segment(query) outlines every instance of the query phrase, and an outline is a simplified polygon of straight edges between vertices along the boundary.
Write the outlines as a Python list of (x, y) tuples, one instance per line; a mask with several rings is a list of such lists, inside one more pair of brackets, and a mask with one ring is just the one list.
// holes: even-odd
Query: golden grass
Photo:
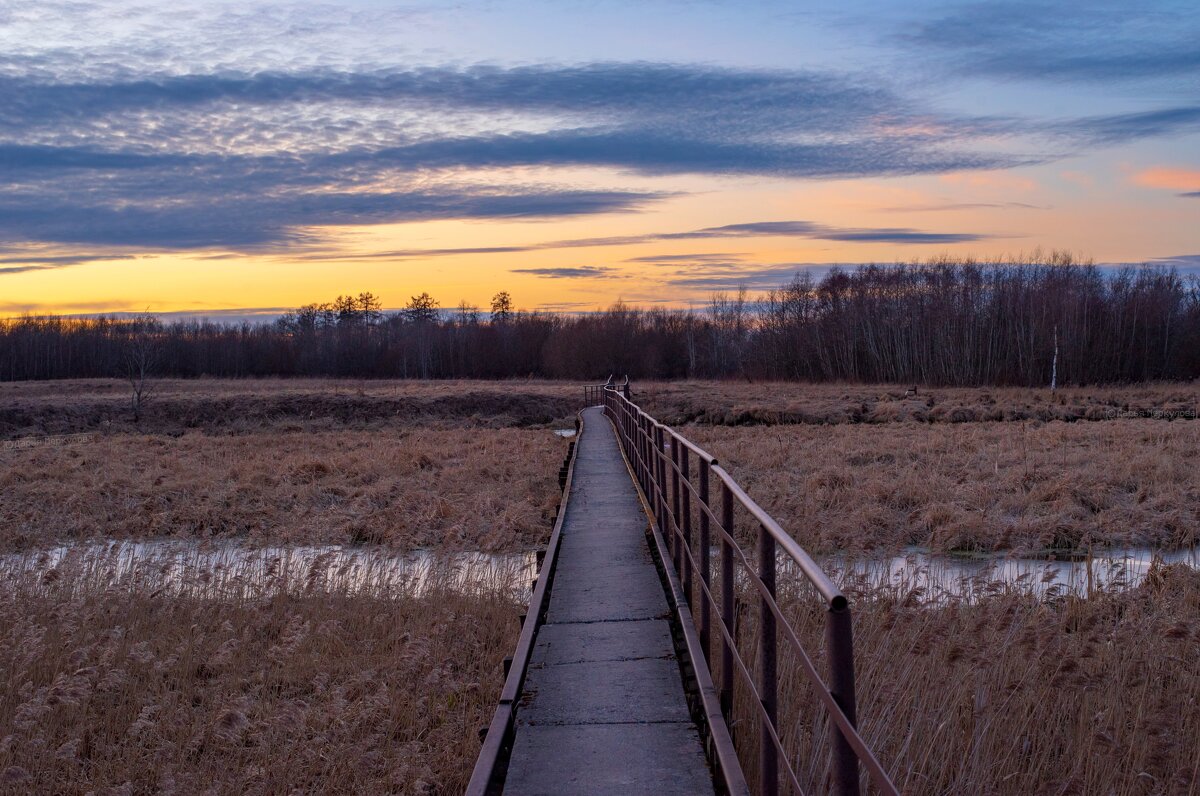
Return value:
[(104, 559), (88, 558), (35, 568), (7, 581), (0, 593), (0, 668), (5, 682), (0, 697), (0, 792), (108, 794), (455, 793), (465, 788), (479, 746), (477, 730), (489, 722), (502, 680), (500, 660), (514, 645), (521, 610), (510, 589), (493, 586), (464, 591), (436, 586), (423, 596), (392, 589), (293, 592), (249, 589), (237, 569), (213, 570), (207, 578), (224, 581), (220, 593), (244, 596), (219, 600), (150, 588), (154, 579), (106, 576)]
[[(0, 704), (0, 792), (193, 793), (381, 792), (452, 793), (463, 789), (500, 686), (500, 661), (516, 643), (518, 598), (510, 588), (362, 592), (327, 587), (241, 593), (220, 601), (75, 564), (12, 575), (0, 595), (0, 670), (8, 680)], [(161, 382), (140, 427), (125, 418), (125, 384), (93, 381), (0, 386), (0, 438), (101, 429), (90, 444), (0, 450), (0, 548), (28, 549), (77, 538), (229, 538), (261, 543), (382, 543), (390, 548), (522, 550), (543, 543), (559, 495), (554, 475), (567, 444), (544, 429), (519, 431), (511, 426), (568, 426), (580, 393), (578, 384), (453, 382), (217, 381)], [(668, 422), (791, 424), (738, 429), (689, 425), (684, 433), (714, 452), (752, 495), (813, 551), (925, 544), (938, 549), (1020, 549), (1108, 542), (1194, 543), (1200, 487), (1193, 473), (1200, 425), (1132, 417), (1157, 410), (1195, 408), (1195, 387), (1170, 385), (1071, 391), (941, 390), (905, 397), (903, 386), (635, 384), (635, 397)], [(864, 733), (906, 793), (1197, 793), (1200, 680), (1200, 583), (1195, 572), (1165, 571), (1133, 590), (1113, 590), (1090, 600), (1038, 599), (1014, 589), (935, 606), (918, 606), (904, 593), (865, 584), (849, 587), (856, 613), (860, 713)], [(826, 762), (812, 750), (822, 729), (792, 656), (781, 656), (784, 737), (806, 781), (821, 793)], [(785, 606), (815, 650), (824, 618), (812, 602), (788, 594)], [(741, 647), (754, 659), (753, 612), (742, 612)], [(741, 752), (754, 759), (753, 721), (741, 713)], [(1058, 417), (1112, 422), (969, 422)]]
[[(129, 569), (116, 558), (72, 553), (56, 567), (52, 556), (4, 560), (0, 570), (0, 669), (7, 681), (0, 703), (0, 793), (456, 793), (464, 789), (502, 682), (501, 661), (514, 647), (528, 572), (474, 573), (440, 566), (426, 571), (420, 591), (412, 576), (387, 576), (387, 554), (414, 549), (524, 551), (545, 543), (559, 495), (556, 473), (568, 443), (540, 425), (570, 426), (575, 400), (558, 387), (522, 392), (499, 384), (198, 382), (159, 383), (141, 425), (127, 416), (124, 384), (101, 382), (1, 385), (0, 435), (12, 438), (78, 431), (93, 432), (64, 444), (0, 447), (0, 550), (34, 550), (83, 539), (211, 540), (216, 557), (185, 553), (186, 567), (163, 547), (164, 560)], [(326, 558), (299, 578), (286, 565), (261, 584), (247, 558), (220, 554), (224, 541), (244, 546), (354, 544), (370, 574)]]
[[(1022, 590), (999, 587), (989, 596), (934, 606), (912, 604), (905, 589), (866, 586), (848, 589), (854, 606), (860, 731), (905, 794), (1196, 794), (1200, 788), (1200, 709), (1200, 620), (1200, 573), (1180, 566), (1157, 570), (1138, 588), (1113, 590), (1087, 599), (1068, 597), (1041, 600)], [(781, 641), (779, 699), (782, 737), (801, 784), (811, 792), (828, 792), (828, 725), (798, 664)], [(804, 600), (783, 586), (783, 608), (811, 651), (820, 649), (825, 613), (810, 594)], [(748, 772), (757, 771), (758, 730), (748, 691), (739, 685), (735, 706), (739, 751)], [(755, 671), (757, 643), (756, 608), (743, 611), (738, 646)]]
[(1195, 420), (1200, 407), (1200, 385), (1167, 383), (1109, 387), (1063, 388), (1052, 394), (1049, 389), (1013, 388), (917, 388), (915, 394), (909, 392), (910, 385), (850, 384), (810, 384), (794, 382), (680, 382), (634, 383), (634, 401), (661, 421), (673, 425), (689, 423), (720, 425), (742, 425), (884, 423), (903, 421), (962, 423), (979, 421), (1070, 420), (1104, 420), (1164, 413)]
[(682, 429), (689, 438), (712, 452), (761, 505), (804, 545), (814, 552), (838, 549), (892, 548), (913, 544), (940, 550), (1035, 550), (1107, 544), (1138, 544), (1173, 547), (1196, 544), (1200, 517), (1200, 423), (1133, 419), (1099, 423), (1012, 423), (847, 425), (824, 427), (804, 425), (734, 428), (693, 426)]
[(408, 429), (370, 432), (261, 433), (213, 436), (192, 432), (176, 438), (128, 433), (96, 436), (93, 441), (58, 447), (0, 450), (0, 548), (46, 547), (59, 541), (84, 538), (241, 537), (255, 543), (378, 543), (405, 548), (440, 546), (481, 550), (526, 550), (545, 542), (559, 495), (556, 473), (568, 443), (547, 430), (489, 429)]

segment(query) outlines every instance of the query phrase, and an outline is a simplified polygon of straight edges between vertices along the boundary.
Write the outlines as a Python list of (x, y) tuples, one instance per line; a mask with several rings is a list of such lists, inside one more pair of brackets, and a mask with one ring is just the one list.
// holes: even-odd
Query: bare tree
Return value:
[(162, 330), (160, 320), (147, 312), (132, 318), (127, 324), (123, 350), (123, 360), (124, 374), (131, 387), (131, 406), (134, 422), (139, 424), (145, 403), (149, 400), (153, 385), (152, 381), (160, 354), (159, 338)]
[(480, 312), (478, 307), (469, 303), (466, 299), (462, 299), (458, 306), (458, 322), (460, 326), (474, 326), (479, 322)]

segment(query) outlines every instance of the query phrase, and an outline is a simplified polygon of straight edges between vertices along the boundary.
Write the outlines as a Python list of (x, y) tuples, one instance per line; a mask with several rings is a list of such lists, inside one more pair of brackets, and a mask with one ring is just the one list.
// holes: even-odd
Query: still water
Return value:
[(87, 587), (158, 589), (201, 597), (240, 598), (280, 592), (299, 593), (322, 592), (392, 596), (420, 596), (436, 589), (451, 589), (464, 593), (502, 590), (527, 599), (531, 582), (537, 575), (535, 553), (496, 555), (476, 552), (404, 551), (333, 545), (282, 545), (254, 547), (232, 542), (193, 542), (174, 540), (147, 541), (100, 541), (65, 545), (37, 551), (0, 556), (0, 583), (33, 575), (48, 583), (61, 578), (72, 578)]
[(875, 587), (887, 586), (899, 591), (913, 591), (918, 598), (936, 601), (943, 598), (980, 596), (1004, 589), (1019, 589), (1042, 595), (1075, 594), (1085, 596), (1103, 590), (1138, 585), (1154, 567), (1171, 564), (1200, 568), (1200, 547), (1171, 551), (1140, 547), (1095, 549), (1091, 552), (1025, 557), (1014, 555), (986, 555), (971, 557), (934, 554), (920, 548), (909, 548), (896, 555), (851, 557), (842, 555), (824, 558), (821, 562), (834, 580), (844, 588), (856, 583)]

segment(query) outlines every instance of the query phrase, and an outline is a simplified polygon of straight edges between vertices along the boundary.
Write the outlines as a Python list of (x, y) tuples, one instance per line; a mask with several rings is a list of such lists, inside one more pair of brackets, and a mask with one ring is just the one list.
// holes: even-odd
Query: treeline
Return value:
[(30, 316), (0, 321), (0, 380), (127, 376), (135, 365), (160, 377), (332, 376), (424, 378), (498, 378), (531, 376), (585, 380), (626, 373), (635, 378), (721, 378), (874, 381), (952, 385), (1024, 385), (1071, 384), (1192, 379), (1200, 377), (1200, 285), (1170, 268), (1102, 269), (1057, 253), (1031, 262), (988, 263), (943, 259), (918, 264), (834, 270), (818, 280), (799, 274), (789, 285), (752, 300), (744, 293), (715, 295), (705, 311), (640, 310), (621, 304), (593, 314), (559, 315), (515, 310), (507, 293), (497, 294), (488, 313), (464, 305), (448, 312), (424, 292), (399, 312), (382, 312), (379, 298), (367, 293), (303, 307), (271, 323), (227, 323), (199, 320), (164, 322), (148, 316), (134, 319)]

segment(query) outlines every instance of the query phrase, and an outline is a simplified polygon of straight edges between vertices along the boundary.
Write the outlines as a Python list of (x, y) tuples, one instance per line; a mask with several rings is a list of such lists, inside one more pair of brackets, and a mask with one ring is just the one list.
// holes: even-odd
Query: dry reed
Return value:
[(105, 557), (71, 556), (56, 564), (44, 561), (6, 579), (0, 594), (0, 666), (6, 682), (0, 697), (0, 793), (190, 794), (361, 793), (455, 793), (463, 790), (478, 749), (477, 729), (488, 723), (502, 678), (499, 662), (515, 642), (521, 608), (512, 586), (481, 579), (475, 589), (433, 581), (420, 594), (396, 580), (364, 590), (334, 578), (320, 588), (293, 590), (260, 583), (235, 567), (214, 567), (184, 590), (154, 589), (156, 566), (151, 560), (137, 572), (115, 573)]
[(1105, 544), (1138, 544), (1171, 547), (1195, 544), (1200, 523), (1200, 424), (1145, 419), (1095, 423), (978, 423), (955, 425), (895, 423), (884, 426), (784, 426), (729, 429), (695, 426), (684, 429), (685, 435), (710, 450), (747, 490), (804, 545), (814, 551), (893, 548), (913, 544), (940, 550), (1013, 550), (1076, 549)]
[(555, 475), (567, 443), (546, 430), (488, 429), (393, 429), (385, 433), (358, 431), (224, 435), (186, 434), (177, 438), (137, 434), (98, 435), (91, 443), (0, 451), (0, 548), (46, 547), (64, 540), (91, 538), (242, 537), (256, 543), (380, 543), (403, 548), (442, 546), (480, 550), (525, 550), (545, 542), (559, 494)]
[[(1194, 794), (1200, 791), (1200, 656), (1200, 572), (1176, 566), (1159, 568), (1139, 587), (1114, 589), (1086, 598), (1063, 596), (1040, 599), (1026, 590), (999, 583), (985, 596), (921, 605), (903, 585), (860, 584), (848, 589), (854, 609), (860, 731), (905, 794)], [(788, 761), (809, 793), (829, 790), (829, 726), (795, 657), (780, 640), (780, 726)], [(825, 616), (817, 600), (781, 584), (783, 610), (810, 651), (820, 650)], [(759, 738), (749, 693), (738, 680), (734, 727), (746, 769), (754, 776)], [(745, 593), (738, 646), (754, 672), (757, 668), (756, 601)], [(819, 653), (814, 657), (821, 672), (826, 664)]]

